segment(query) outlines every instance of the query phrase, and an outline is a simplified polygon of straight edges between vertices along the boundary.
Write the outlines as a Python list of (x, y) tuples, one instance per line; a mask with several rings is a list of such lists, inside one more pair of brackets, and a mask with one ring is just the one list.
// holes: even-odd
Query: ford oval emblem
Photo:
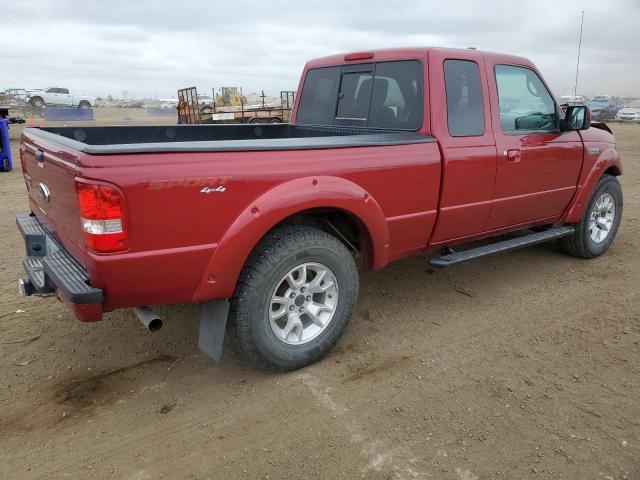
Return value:
[(50, 200), (50, 196), (51, 196), (49, 188), (44, 184), (40, 182), (39, 187), (39, 191), (45, 202), (49, 202)]

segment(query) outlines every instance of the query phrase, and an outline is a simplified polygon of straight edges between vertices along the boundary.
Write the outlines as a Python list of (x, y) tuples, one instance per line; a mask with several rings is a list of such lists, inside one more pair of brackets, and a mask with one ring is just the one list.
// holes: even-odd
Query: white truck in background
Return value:
[(90, 97), (83, 95), (79, 95), (71, 94), (69, 88), (49, 87), (47, 89), (28, 91), (27, 100), (32, 107), (41, 108), (48, 105), (64, 106), (84, 108), (90, 108), (94, 103)]

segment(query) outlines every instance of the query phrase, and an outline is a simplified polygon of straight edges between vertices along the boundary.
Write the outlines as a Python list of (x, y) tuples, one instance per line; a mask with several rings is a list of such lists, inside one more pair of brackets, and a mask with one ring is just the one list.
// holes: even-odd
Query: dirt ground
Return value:
[[(243, 363), (228, 341), (222, 362), (216, 365), (197, 351), (196, 306), (158, 307), (166, 320), (164, 330), (150, 335), (129, 311), (112, 312), (97, 324), (81, 324), (54, 298), (19, 298), (16, 281), (22, 274), (23, 245), (13, 217), (28, 208), (18, 160), (18, 126), (11, 130), (16, 171), (0, 175), (0, 473), (1, 479), (241, 479), (353, 478), (376, 479), (640, 479), (640, 125), (615, 125), (615, 131), (624, 166), (625, 211), (618, 238), (606, 256), (590, 261), (574, 259), (547, 244), (434, 272), (427, 271), (425, 256), (399, 262), (377, 273), (362, 273), (360, 303), (348, 331), (336, 350), (320, 363), (290, 374), (267, 374)], [(99, 112), (103, 123), (149, 122), (142, 114)]]

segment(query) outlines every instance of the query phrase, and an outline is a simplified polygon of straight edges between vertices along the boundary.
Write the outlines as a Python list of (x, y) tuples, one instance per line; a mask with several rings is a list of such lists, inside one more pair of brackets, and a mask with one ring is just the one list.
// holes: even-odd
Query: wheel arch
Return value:
[(231, 297), (241, 270), (256, 245), (273, 229), (286, 224), (315, 226), (331, 233), (351, 249), (355, 246), (362, 255), (366, 268), (379, 269), (388, 263), (389, 234), (386, 219), (379, 205), (371, 195), (358, 185), (344, 178), (316, 176), (296, 179), (279, 185), (266, 192), (247, 206), (225, 232), (203, 273), (200, 283), (194, 294), (194, 302)]
[(622, 172), (620, 166), (615, 164), (612, 164), (602, 173), (614, 176), (618, 176), (622, 175)]
[(594, 187), (603, 175), (621, 176), (623, 172), (622, 166), (618, 155), (613, 147), (602, 152), (596, 161), (592, 165), (585, 177), (581, 185), (578, 185), (578, 191), (562, 219), (563, 223), (576, 223), (580, 221), (585, 208), (591, 197)]
[(316, 207), (295, 213), (284, 219), (267, 231), (263, 237), (273, 230), (285, 225), (308, 226), (322, 230), (335, 237), (351, 251), (362, 256), (365, 268), (370, 269), (374, 263), (373, 252), (373, 240), (370, 231), (357, 215), (350, 211), (334, 207)]

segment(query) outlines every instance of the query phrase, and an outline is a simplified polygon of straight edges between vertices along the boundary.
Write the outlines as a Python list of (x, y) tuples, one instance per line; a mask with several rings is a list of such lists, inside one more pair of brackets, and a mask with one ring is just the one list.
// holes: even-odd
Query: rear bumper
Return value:
[(44, 296), (54, 294), (62, 300), (73, 312), (80, 321), (94, 321), (101, 320), (102, 315), (103, 291), (90, 285), (86, 270), (53, 238), (37, 218), (28, 214), (21, 214), (16, 217), (17, 226), (25, 241), (26, 253), (23, 263), (27, 278), (19, 280), (20, 290), (23, 296), (35, 295)]

